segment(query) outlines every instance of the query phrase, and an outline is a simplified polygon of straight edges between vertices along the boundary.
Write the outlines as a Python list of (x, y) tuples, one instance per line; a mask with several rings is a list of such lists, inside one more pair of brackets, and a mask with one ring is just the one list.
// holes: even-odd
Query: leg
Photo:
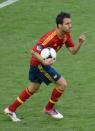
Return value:
[(41, 84), (36, 83), (33, 83), (31, 82), (29, 87), (24, 89), (19, 95), (15, 101), (9, 106), (9, 110), (13, 112), (15, 112), (18, 107), (23, 104), (26, 100), (30, 98), (31, 94), (32, 95), (39, 89), (40, 85)]
[(30, 82), (30, 87), (29, 85), (28, 89), (32, 94), (36, 93), (39, 89), (41, 84), (40, 83), (36, 83)]
[(53, 90), (49, 101), (45, 108), (45, 112), (46, 112), (53, 117), (57, 119), (62, 119), (63, 117), (60, 113), (55, 111), (54, 108), (55, 103), (56, 103), (63, 93), (65, 89), (65, 88), (67, 85), (67, 84), (66, 80), (62, 77), (60, 77), (59, 80), (58, 79), (55, 85), (55, 88)]
[(66, 86), (67, 86), (67, 84), (66, 80), (62, 77), (56, 82), (55, 87), (52, 92), (49, 102), (46, 107), (47, 110), (51, 110), (54, 106), (56, 102), (57, 102), (59, 97), (61, 96), (64, 91)]
[(15, 113), (16, 109), (21, 105), (28, 99), (30, 99), (28, 98), (32, 95), (39, 89), (40, 85), (39, 83), (35, 83), (31, 82), (29, 87), (24, 89), (19, 95), (15, 101), (7, 108), (5, 109), (5, 113), (8, 114), (9, 117), (14, 121), (20, 121), (20, 119), (18, 119)]
[(62, 76), (56, 83), (56, 85), (59, 90), (63, 92), (67, 86), (67, 82)]

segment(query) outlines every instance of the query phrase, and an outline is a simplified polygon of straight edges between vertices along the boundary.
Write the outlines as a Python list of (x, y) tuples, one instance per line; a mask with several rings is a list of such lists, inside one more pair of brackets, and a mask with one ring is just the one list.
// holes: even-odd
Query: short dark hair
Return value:
[(65, 17), (66, 18), (71, 18), (70, 14), (66, 12), (61, 12), (57, 15), (56, 19), (56, 23), (58, 27), (58, 24), (62, 24)]

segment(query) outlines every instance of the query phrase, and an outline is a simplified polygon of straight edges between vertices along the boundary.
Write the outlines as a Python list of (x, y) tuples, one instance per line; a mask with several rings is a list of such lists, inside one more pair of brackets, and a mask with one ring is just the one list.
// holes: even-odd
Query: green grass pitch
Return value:
[[(95, 18), (94, 14), (95, 10), (95, 0), (19, 0), (19, 1), (11, 5), (4, 8), (0, 9), (0, 130), (3, 131), (95, 131)], [(28, 71), (30, 55), (30, 49), (42, 35), (52, 28), (56, 27), (55, 21), (55, 17), (61, 10), (70, 12), (72, 16), (72, 25), (73, 23), (72, 34), (73, 38), (77, 43), (77, 39), (82, 32), (87, 32), (87, 37), (86, 41), (81, 48), (78, 54), (74, 56), (69, 54), (67, 49), (62, 50), (58, 53), (56, 62), (54, 66), (66, 79), (68, 82), (68, 86), (59, 102), (55, 105), (64, 115), (64, 119), (59, 121), (51, 118), (43, 113), (43, 107), (47, 102), (49, 98), (51, 92), (53, 88), (53, 85), (47, 86), (43, 84), (40, 89), (38, 93), (37, 93), (29, 100), (22, 106), (17, 110), (17, 113), (22, 120), (22, 123), (14, 123), (5, 116), (3, 112), (4, 108), (10, 104), (17, 96), (20, 91), (25, 88), (29, 84), (28, 79)], [(1, 3), (6, 0), (0, 0), (0, 4)]]

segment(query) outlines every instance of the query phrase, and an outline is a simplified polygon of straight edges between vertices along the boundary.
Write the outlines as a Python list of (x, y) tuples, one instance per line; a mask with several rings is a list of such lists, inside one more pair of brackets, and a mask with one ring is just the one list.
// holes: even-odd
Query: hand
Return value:
[(49, 59), (44, 60), (42, 64), (45, 65), (52, 65), (55, 61), (55, 60), (51, 58), (47, 58)]
[(82, 33), (84, 34), (80, 35), (79, 39), (79, 43), (83, 43), (85, 41), (86, 37), (85, 34), (87, 33)]

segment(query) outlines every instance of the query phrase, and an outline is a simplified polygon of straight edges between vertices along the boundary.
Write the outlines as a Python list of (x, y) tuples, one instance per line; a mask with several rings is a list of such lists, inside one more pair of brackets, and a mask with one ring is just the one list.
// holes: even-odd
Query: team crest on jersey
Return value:
[(40, 51), (44, 48), (43, 47), (42, 45), (38, 45), (37, 48), (38, 51)]

